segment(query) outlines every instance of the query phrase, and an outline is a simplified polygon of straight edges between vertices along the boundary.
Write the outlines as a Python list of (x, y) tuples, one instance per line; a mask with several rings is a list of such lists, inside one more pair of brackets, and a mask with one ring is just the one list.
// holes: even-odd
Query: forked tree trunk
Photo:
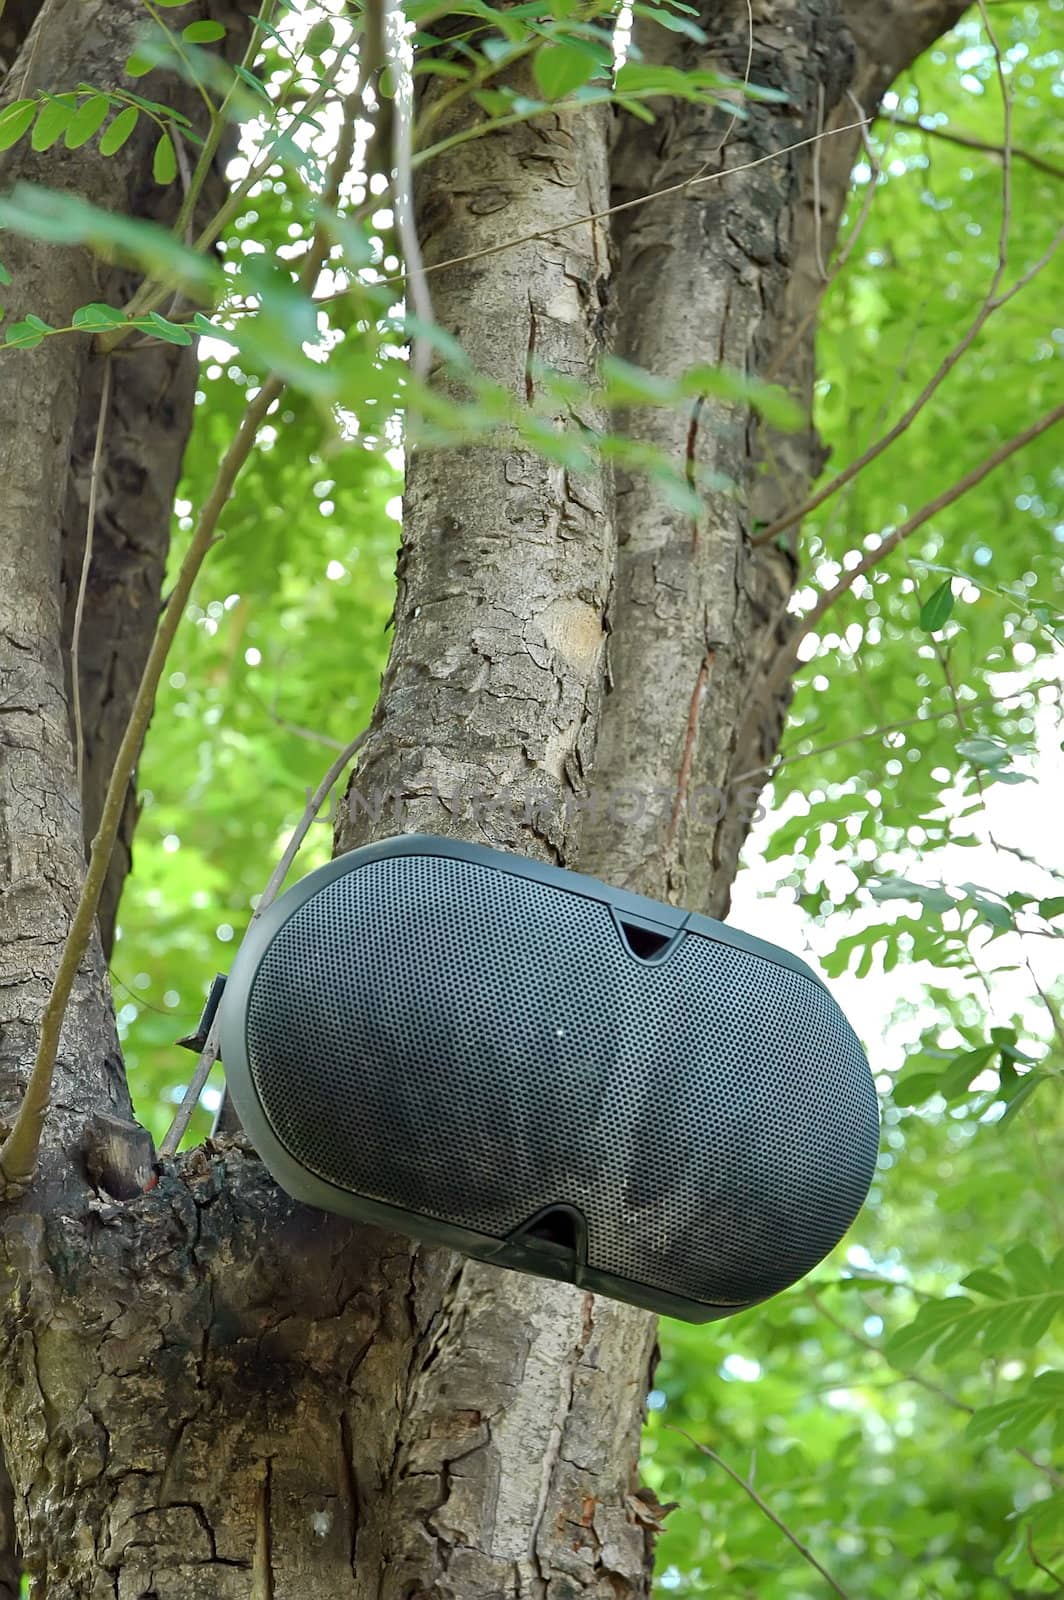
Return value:
[[(126, 1108), (100, 945), (87, 961), (64, 1039), (49, 1146), (38, 1186), (0, 1216), (0, 1424), (22, 1554), (40, 1600), (448, 1600), (632, 1600), (647, 1593), (655, 1513), (638, 1492), (637, 1449), (654, 1348), (653, 1318), (605, 1299), (469, 1262), (293, 1205), (238, 1142), (172, 1163), (151, 1192), (124, 1203), (93, 1187), (85, 1171), (82, 1126), (91, 1111)], [(724, 907), (745, 819), (675, 803), (769, 759), (783, 718), (780, 704), (742, 721), (795, 574), (786, 551), (753, 557), (746, 543), (758, 495), (790, 503), (819, 463), (813, 432), (772, 447), (744, 408), (708, 397), (696, 416), (634, 415), (631, 428), (700, 468), (727, 472), (735, 491), (709, 493), (697, 526), (667, 509), (649, 482), (567, 474), (519, 448), (416, 453), (410, 460), (394, 645), (374, 723), (338, 832), (340, 849), (395, 827), (390, 804), (372, 821), (373, 793), (400, 796), (403, 827), (482, 837), (700, 907)], [(808, 149), (636, 211), (609, 248), (601, 226), (585, 224), (432, 278), (435, 316), (518, 401), (537, 398), (533, 358), (590, 378), (610, 305), (622, 353), (668, 375), (698, 358), (764, 374), (817, 295)], [(58, 340), (18, 359), (27, 403), (12, 407), (0, 376), (0, 417), (9, 492), (0, 519), (0, 1111), (12, 1111), (82, 866), (83, 820), (74, 789), (62, 580), (76, 570), (93, 381), (83, 348)], [(613, 156), (614, 198), (771, 152), (849, 114), (848, 83), (867, 111), (897, 71), (957, 16), (955, 0), (900, 6), (884, 25), (870, 0), (754, 0), (754, 76), (791, 94), (730, 128), (722, 113), (665, 107), (656, 126), (623, 128)], [(417, 204), (427, 260), (462, 255), (602, 209), (608, 200), (607, 131), (597, 111), (553, 116), (448, 150), (422, 178)], [(190, 375), (180, 365), (160, 371), (167, 411), (139, 422), (133, 389), (117, 397), (98, 569), (150, 614), (159, 579), (166, 507), (191, 414)], [(56, 0), (42, 22), (32, 70), (53, 89), (92, 75), (78, 49), (104, 50), (96, 78), (120, 72), (132, 0)], [(127, 704), (142, 640), (121, 597), (85, 640), (90, 773), (96, 772)], [(14, 242), (4, 250), (26, 308), (48, 315), (107, 294), (82, 254)], [(142, 149), (123, 168), (81, 157), (35, 175), (135, 209), (148, 200)], [(743, 73), (745, 4), (705, 5), (709, 63)], [(842, 205), (855, 138), (844, 134), (823, 147), (821, 240), (828, 249)], [(132, 537), (121, 496), (154, 466), (151, 548)], [(807, 406), (813, 365), (810, 321), (782, 375)], [(608, 798), (623, 786), (666, 795), (637, 822)], [(13, 1581), (5, 1483), (0, 1469), (0, 1597)], [(558, 430), (601, 424), (592, 412), (551, 418)], [(108, 671), (115, 703), (95, 692), (91, 673)], [(694, 47), (659, 36), (685, 65)]]

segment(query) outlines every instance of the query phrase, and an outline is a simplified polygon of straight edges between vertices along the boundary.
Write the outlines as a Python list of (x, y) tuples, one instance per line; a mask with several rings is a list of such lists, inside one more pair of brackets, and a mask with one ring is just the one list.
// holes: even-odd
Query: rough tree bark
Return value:
[[(86, 963), (67, 1025), (41, 1181), (0, 1219), (0, 1426), (23, 1562), (48, 1600), (302, 1599), (449, 1600), (633, 1600), (646, 1594), (655, 1512), (638, 1493), (636, 1453), (655, 1340), (652, 1317), (577, 1291), (466, 1262), (292, 1205), (241, 1143), (210, 1147), (166, 1168), (152, 1192), (121, 1202), (85, 1170), (83, 1124), (94, 1110), (129, 1116), (99, 944)], [(359, 798), (391, 790), (402, 799), (402, 826), (480, 837), (718, 911), (725, 903), (743, 827), (675, 806), (676, 791), (728, 782), (771, 755), (783, 707), (745, 729), (741, 717), (795, 575), (787, 550), (754, 557), (744, 541), (761, 502), (790, 503), (819, 465), (815, 437), (771, 441), (742, 409), (707, 399), (696, 418), (635, 415), (633, 430), (735, 480), (734, 495), (710, 494), (697, 528), (664, 508), (648, 482), (572, 476), (518, 449), (414, 452), (409, 472), (394, 646), (369, 740), (337, 834), (339, 849), (395, 827), (390, 805), (374, 823)], [(592, 373), (609, 303), (622, 352), (666, 374), (698, 357), (763, 373), (816, 298), (811, 154), (805, 151), (638, 211), (612, 242), (590, 224), (441, 274), (432, 282), (436, 316), (518, 400), (537, 399), (530, 355), (578, 376)], [(19, 405), (0, 395), (6, 493), (0, 526), (0, 1112), (13, 1109), (84, 857), (68, 712), (70, 574), (77, 570), (95, 377), (82, 348), (57, 340), (18, 358)], [(755, 0), (753, 76), (792, 95), (729, 129), (724, 115), (668, 107), (654, 128), (624, 128), (613, 155), (615, 197), (778, 149), (826, 123), (850, 121), (847, 85), (868, 112), (893, 76), (958, 15), (955, 0), (882, 8), (864, 0)], [(158, 593), (166, 509), (191, 413), (190, 373), (153, 355), (118, 391), (97, 535), (108, 589), (84, 657), (90, 773), (108, 760)], [(553, 117), (449, 150), (422, 178), (417, 203), (427, 259), (457, 255), (600, 209), (607, 199), (607, 134), (596, 114)], [(52, 87), (120, 73), (133, 6), (125, 0), (56, 0), (43, 11), (30, 67)], [(5, 257), (25, 306), (55, 320), (83, 300), (107, 297), (97, 269), (81, 253), (5, 240)], [(144, 149), (115, 165), (81, 154), (35, 172), (112, 205), (145, 208)], [(745, 4), (705, 5), (709, 61), (741, 74), (746, 55)], [(855, 142), (842, 134), (820, 156), (823, 250), (836, 228)], [(625, 783), (669, 798), (622, 830), (588, 798)], [(806, 404), (812, 368), (811, 325), (781, 375)], [(0, 1595), (12, 1563), (0, 1470)], [(469, 794), (510, 786), (516, 800), (490, 809)], [(592, 414), (551, 418), (559, 430), (600, 421)]]

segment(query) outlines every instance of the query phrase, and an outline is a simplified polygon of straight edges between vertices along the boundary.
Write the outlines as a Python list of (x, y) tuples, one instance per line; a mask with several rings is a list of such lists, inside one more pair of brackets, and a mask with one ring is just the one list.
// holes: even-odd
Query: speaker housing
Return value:
[(710, 1321), (766, 1298), (802, 1277), (837, 1243), (859, 1210), (873, 1176), (878, 1144), (878, 1107), (868, 1062), (850, 1026), (820, 980), (791, 953), (701, 915), (610, 887), (593, 878), (478, 845), (411, 833), (370, 845), (333, 860), (292, 887), (252, 926), (238, 953), (220, 1005), (220, 1050), (239, 1119), (274, 1178), (296, 1199), (504, 1266), (552, 1277), (693, 1322)]

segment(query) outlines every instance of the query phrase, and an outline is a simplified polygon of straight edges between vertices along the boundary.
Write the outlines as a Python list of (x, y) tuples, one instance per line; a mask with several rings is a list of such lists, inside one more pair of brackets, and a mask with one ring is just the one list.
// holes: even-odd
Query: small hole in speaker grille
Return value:
[(588, 1267), (705, 1303), (738, 1304), (769, 1295), (808, 1271), (842, 1235), (863, 1201), (877, 1158), (878, 1120), (874, 1087), (858, 1041), (827, 992), (808, 978), (729, 945), (681, 932), (665, 961), (633, 961), (606, 905), (474, 863), (441, 857), (400, 856), (367, 864), (328, 883), (297, 910), (269, 945), (250, 989), (246, 1035), (251, 1077), (278, 1138), (301, 1164), (343, 1189), (502, 1239), (548, 1208), (571, 1206), (586, 1220)]
[(562, 1247), (576, 1255), (578, 1248), (578, 1236), (577, 1221), (572, 1212), (559, 1207), (542, 1214), (528, 1227), (520, 1230), (519, 1237), (539, 1240)]
[(646, 961), (657, 955), (667, 946), (674, 935), (670, 932), (659, 932), (632, 924), (619, 919), (619, 925), (628, 946), (634, 955)]

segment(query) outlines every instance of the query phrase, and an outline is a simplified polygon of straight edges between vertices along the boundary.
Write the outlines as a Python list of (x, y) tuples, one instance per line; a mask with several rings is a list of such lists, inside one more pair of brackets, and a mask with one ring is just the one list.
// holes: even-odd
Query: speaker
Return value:
[(876, 1161), (879, 1114), (870, 1069), (856, 1037), (820, 980), (794, 955), (708, 918), (610, 887), (592, 878), (488, 848), (424, 835), (404, 835), (351, 852), (311, 873), (281, 897), (248, 932), (221, 997), (220, 1044), (230, 1090), (243, 1126), (272, 1174), (293, 1197), (315, 1206), (692, 1321), (711, 1321), (772, 1295), (807, 1273), (839, 1240), (863, 1203)]

